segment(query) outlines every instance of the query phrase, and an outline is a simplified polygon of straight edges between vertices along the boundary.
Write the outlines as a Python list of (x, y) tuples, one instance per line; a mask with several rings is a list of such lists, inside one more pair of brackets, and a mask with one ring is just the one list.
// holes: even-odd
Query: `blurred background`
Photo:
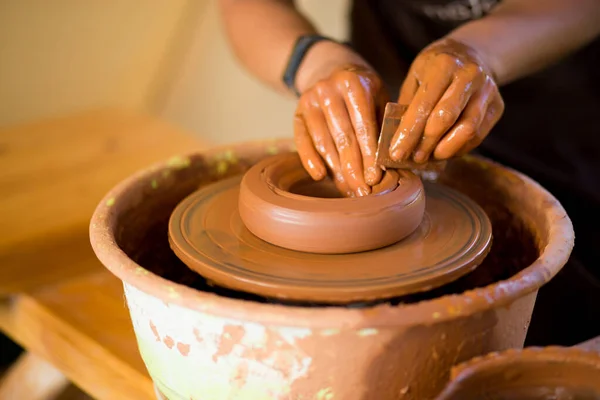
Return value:
[[(0, 5), (0, 130), (9, 131), (15, 126), (31, 126), (41, 120), (78, 114), (85, 111), (108, 108), (128, 110), (151, 115), (199, 136), (203, 145), (221, 144), (256, 139), (292, 136), (291, 123), (296, 102), (271, 91), (240, 68), (230, 49), (223, 32), (216, 0), (1, 0)], [(46, 157), (45, 153), (63, 147), (56, 142), (53, 150), (45, 148), (53, 138), (24, 139), (8, 146), (0, 139), (0, 151), (4, 167), (1, 180), (7, 199), (36, 199), (39, 193), (32, 189), (41, 184), (15, 185), (23, 179), (30, 181), (28, 161), (17, 158), (33, 145), (38, 147), (36, 167), (53, 168), (65, 168), (70, 163), (58, 161), (60, 155)], [(299, 0), (298, 4), (326, 35), (342, 40), (347, 37), (346, 14), (349, 0)], [(0, 332), (0, 382), (6, 368), (17, 358), (22, 350)], [(82, 183), (78, 190), (96, 205), (101, 196), (89, 188), (97, 184), (89, 178), (88, 186)], [(1, 235), (11, 236), (14, 232), (5, 218), (0, 218)], [(89, 217), (85, 214), (81, 234), (86, 242)], [(131, 172), (119, 172), (117, 177), (108, 178), (111, 186)], [(90, 152), (94, 162), (102, 163), (103, 152)], [(148, 155), (140, 154), (140, 160), (129, 163), (133, 167), (154, 154), (150, 150)], [(14, 205), (18, 211), (27, 207), (26, 200)], [(78, 145), (87, 148), (99, 140), (91, 138), (88, 146), (82, 141)], [(79, 207), (91, 215), (92, 208), (86, 203)], [(15, 213), (9, 206), (4, 212)], [(2, 151), (14, 146), (13, 152)], [(0, 267), (11, 268), (1, 262)]]
[[(294, 100), (269, 91), (240, 68), (227, 45), (217, 7), (217, 0), (131, 0), (123, 1), (89, 0), (2, 0), (0, 4), (0, 128), (43, 118), (65, 115), (84, 110), (102, 107), (118, 107), (152, 114), (200, 135), (209, 143), (224, 143), (251, 139), (290, 136)], [(299, 4), (325, 34), (340, 39), (347, 38), (346, 16), (347, 0), (299, 0)]]

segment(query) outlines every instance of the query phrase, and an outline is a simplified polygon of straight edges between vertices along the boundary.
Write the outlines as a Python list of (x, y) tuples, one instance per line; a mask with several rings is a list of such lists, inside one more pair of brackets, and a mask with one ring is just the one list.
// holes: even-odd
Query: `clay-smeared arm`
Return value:
[(409, 105), (390, 147), (390, 156), (397, 161), (405, 160), (411, 157), (418, 162), (425, 162), (432, 156), (436, 159), (445, 159), (471, 150), (480, 144), (500, 118), (505, 108), (497, 86), (516, 80), (550, 65), (590, 42), (600, 34), (600, 0), (504, 0), (488, 16), (464, 25), (422, 51), (416, 58), (402, 87), (399, 102)]
[[(299, 155), (306, 170), (316, 180), (324, 178), (329, 170), (340, 190), (349, 196), (370, 194), (371, 186), (381, 181), (382, 171), (376, 165), (375, 157), (378, 133), (378, 116), (388, 99), (380, 78), (362, 58), (347, 46), (330, 41), (321, 41), (310, 48), (299, 67), (295, 81), (296, 87), (301, 94), (294, 118), (294, 135)], [(221, 10), (229, 38), (238, 57), (250, 72), (274, 88), (289, 92), (281, 80), (296, 40), (302, 35), (316, 33), (314, 27), (295, 7), (292, 0), (220, 0)]]
[(488, 16), (465, 25), (452, 32), (449, 36), (477, 50), (491, 69), (498, 84), (502, 85), (531, 74), (552, 64), (592, 41), (600, 35), (600, 0), (503, 0)]

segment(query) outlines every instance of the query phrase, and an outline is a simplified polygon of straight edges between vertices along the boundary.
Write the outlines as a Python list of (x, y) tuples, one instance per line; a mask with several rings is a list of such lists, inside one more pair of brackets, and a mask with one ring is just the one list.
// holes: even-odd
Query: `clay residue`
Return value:
[(172, 337), (171, 337), (167, 335), (163, 340), (163, 343), (170, 349), (174, 348), (175, 342)]
[(226, 325), (223, 330), (217, 352), (212, 355), (213, 361), (217, 362), (220, 357), (229, 355), (232, 351), (235, 346), (240, 343), (245, 334), (244, 326), (238, 325)]
[(204, 341), (199, 332), (198, 328), (194, 328), (193, 330), (193, 334), (195, 338), (198, 343), (202, 343)]
[(149, 323), (150, 328), (154, 336), (156, 341), (159, 342), (161, 341), (161, 338), (158, 332), (157, 328), (153, 322), (153, 321), (150, 320)]
[(176, 347), (182, 356), (188, 356), (188, 355), (190, 351), (190, 346), (191, 345), (180, 342), (178, 342)]
[(265, 332), (265, 338), (264, 343), (259, 346), (246, 346), (240, 356), (245, 359), (257, 361), (277, 370), (287, 380), (292, 378), (290, 375), (295, 365), (301, 365), (304, 354), (295, 343), (290, 343), (273, 329), (267, 328)]
[(237, 365), (235, 374), (232, 380), (233, 380), (233, 384), (238, 388), (240, 388), (244, 386), (249, 373), (249, 367), (247, 362), (241, 362)]

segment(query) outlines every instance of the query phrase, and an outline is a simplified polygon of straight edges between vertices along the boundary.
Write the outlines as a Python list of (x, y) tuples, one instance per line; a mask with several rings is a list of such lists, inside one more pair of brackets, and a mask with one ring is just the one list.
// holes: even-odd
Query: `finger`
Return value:
[(414, 67), (411, 67), (401, 87), (398, 100), (398, 103), (402, 105), (406, 105), (410, 104), (414, 97), (419, 87), (418, 81), (414, 72)]
[(331, 135), (338, 152), (343, 175), (351, 190), (361, 197), (370, 193), (370, 187), (365, 183), (362, 162), (362, 157), (358, 143), (348, 113), (344, 100), (333, 86), (325, 83), (317, 84), (316, 91), (319, 96), (319, 103), (324, 114)]
[(457, 153), (456, 155), (463, 155), (468, 153), (479, 146), (488, 135), (493, 127), (494, 127), (501, 117), (504, 110), (504, 103), (501, 97), (498, 94), (495, 99), (490, 104), (485, 112), (485, 116), (475, 137), (464, 145)]
[(377, 184), (381, 180), (382, 174), (382, 170), (376, 166), (377, 136), (377, 127), (375, 103), (375, 97), (370, 87), (368, 82), (362, 82), (357, 75), (353, 74), (340, 81), (338, 88), (345, 102), (362, 156), (362, 160), (365, 183), (371, 186)]
[(325, 117), (320, 107), (317, 95), (310, 94), (308, 98), (304, 113), (305, 117), (305, 123), (312, 141), (314, 147), (324, 161), (331, 172), (331, 174), (339, 189), (346, 193), (350, 189), (345, 181), (341, 167), (338, 153), (329, 131)]
[(421, 84), (402, 119), (400, 124), (391, 142), (390, 153), (391, 158), (395, 161), (404, 161), (411, 155), (416, 145), (420, 142), (426, 122), (431, 112), (443, 94), (451, 83), (451, 68), (446, 69), (431, 68), (429, 72)]
[(380, 92), (376, 98), (376, 108), (378, 127), (378, 136), (379, 134), (381, 129), (381, 125), (383, 121), (385, 113), (385, 108), (390, 99), (389, 95), (386, 90), (385, 92)]
[(334, 180), (335, 185), (339, 193), (343, 195), (344, 197), (348, 197), (351, 198), (356, 196), (354, 192), (353, 192), (345, 181), (341, 180)]
[(494, 86), (490, 79), (489, 83), (484, 84), (482, 88), (473, 95), (464, 110), (461, 116), (450, 131), (439, 142), (434, 151), (434, 157), (437, 159), (446, 159), (455, 155), (467, 143), (475, 138), (478, 134), (482, 122), (484, 118), (489, 105), (493, 99), (494, 90)]
[(312, 139), (309, 134), (302, 116), (297, 114), (294, 117), (294, 136), (296, 147), (302, 163), (305, 169), (312, 178), (317, 181), (322, 179), (326, 176), (327, 172), (323, 161), (314, 147)]
[(477, 68), (460, 71), (454, 80), (450, 85), (432, 112), (425, 126), (423, 136), (414, 153), (414, 161), (418, 163), (423, 163), (428, 160), (431, 154), (440, 140), (448, 130), (452, 128), (473, 95), (477, 91), (481, 88), (483, 81), (482, 76)]

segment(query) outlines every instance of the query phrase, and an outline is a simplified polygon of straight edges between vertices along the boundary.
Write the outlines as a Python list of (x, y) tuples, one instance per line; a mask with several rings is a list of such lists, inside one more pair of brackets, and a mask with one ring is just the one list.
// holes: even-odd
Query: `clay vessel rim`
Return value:
[(522, 349), (511, 349), (500, 352), (494, 352), (473, 358), (452, 367), (450, 374), (450, 382), (444, 391), (449, 391), (459, 385), (477, 375), (499, 368), (505, 368), (511, 365), (517, 365), (522, 366), (527, 365), (534, 366), (540, 363), (546, 363), (550, 362), (561, 363), (567, 360), (571, 363), (575, 363), (595, 369), (600, 373), (600, 353), (592, 350), (587, 350), (575, 347), (550, 346), (546, 347), (529, 347)]
[[(335, 198), (319, 198), (319, 203), (333, 209), (341, 204), (354, 204), (358, 211), (366, 204), (373, 205), (373, 202), (382, 207), (392, 206), (397, 207), (401, 205), (408, 205), (416, 201), (423, 190), (421, 182), (417, 180), (411, 180), (410, 183), (404, 186), (399, 186), (390, 192), (381, 193), (366, 197), (357, 197), (351, 198), (347, 197)], [(251, 186), (246, 183), (250, 179), (245, 176), (242, 180), (247, 187), (249, 191), (255, 195), (260, 192), (264, 196), (273, 204), (280, 205), (282, 200), (279, 197), (295, 201), (297, 205), (308, 203), (314, 204), (314, 199), (308, 196), (294, 193), (285, 190), (278, 187), (276, 183), (265, 177), (266, 171), (277, 166), (269, 163), (267, 159), (272, 157), (268, 157), (260, 162), (264, 164), (259, 175), (263, 185), (257, 185), (255, 181)], [(288, 158), (295, 157), (294, 153), (290, 153), (286, 159), (280, 160), (276, 164), (283, 164), (288, 162)], [(399, 171), (400, 174), (407, 175), (404, 171)], [(311, 210), (311, 212), (318, 212), (318, 210)], [(289, 207), (287, 202), (285, 208)], [(306, 178), (310, 178), (307, 173)], [(392, 201), (392, 193), (394, 193), (393, 199)]]
[[(322, 203), (329, 203), (333, 206), (337, 204), (344, 203), (354, 203), (362, 205), (362, 204), (371, 200), (367, 197), (355, 197), (351, 198), (349, 197), (347, 198), (321, 198), (318, 200)], [(269, 189), (277, 195), (282, 195), (289, 199), (300, 201), (311, 201), (311, 197), (299, 194), (287, 192), (283, 190), (276, 187), (269, 187)], [(419, 194), (422, 190), (414, 194), (404, 202), (404, 205), (408, 205), (414, 202), (417, 198)], [(372, 196), (388, 196), (399, 189), (397, 188), (389, 192), (375, 194)]]
[(509, 349), (504, 351), (488, 353), (482, 356), (475, 357), (462, 363), (456, 365), (452, 368), (451, 375), (452, 379), (458, 378), (464, 374), (471, 375), (474, 367), (489, 369), (494, 368), (501, 363), (529, 363), (534, 364), (539, 362), (558, 361), (564, 361), (565, 358), (583, 364), (589, 365), (600, 369), (600, 353), (593, 350), (588, 350), (575, 347), (551, 346), (545, 347), (529, 347), (521, 349)]
[[(338, 326), (375, 328), (389, 326), (410, 326), (450, 320), (506, 305), (538, 289), (556, 275), (569, 258), (574, 242), (573, 226), (562, 205), (545, 189), (532, 179), (514, 170), (480, 156), (465, 156), (462, 162), (477, 164), (482, 168), (495, 168), (500, 174), (513, 180), (517, 179), (537, 192), (551, 226), (548, 235), (548, 242), (534, 262), (507, 280), (496, 282), (485, 287), (414, 303), (394, 306), (385, 304), (361, 309), (333, 307), (313, 308), (261, 303), (224, 297), (212, 293), (199, 291), (163, 278), (147, 270), (129, 258), (117, 243), (114, 230), (118, 213), (115, 209), (131, 187), (147, 187), (166, 170), (189, 168), (195, 159), (219, 159), (227, 154), (261, 150), (267, 156), (270, 150), (277, 146), (284, 151), (291, 151), (294, 147), (291, 139), (243, 142), (233, 146), (229, 145), (214, 147), (210, 149), (190, 152), (152, 165), (133, 174), (119, 183), (106, 194), (93, 213), (89, 228), (92, 247), (97, 257), (105, 267), (124, 282), (140, 291), (169, 303), (201, 312), (246, 321), (250, 314), (253, 321), (288, 326), (325, 327)], [(173, 159), (179, 160), (174, 166)]]

